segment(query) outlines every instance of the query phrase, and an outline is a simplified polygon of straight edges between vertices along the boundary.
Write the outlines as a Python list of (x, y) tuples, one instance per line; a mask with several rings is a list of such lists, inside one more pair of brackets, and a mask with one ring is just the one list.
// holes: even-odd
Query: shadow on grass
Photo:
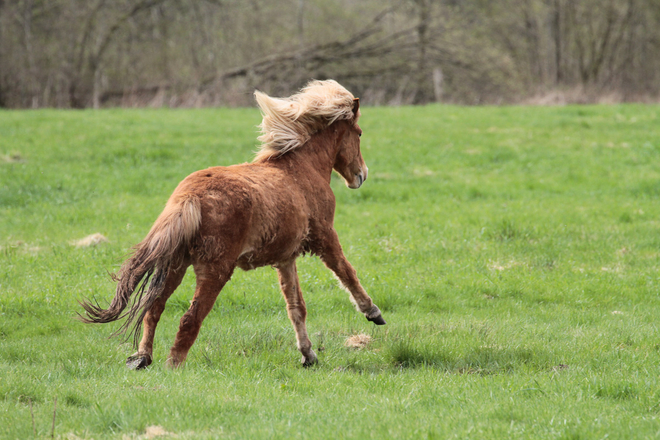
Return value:
[(398, 340), (387, 348), (387, 358), (391, 365), (401, 368), (433, 367), (450, 373), (467, 374), (478, 374), (485, 375), (510, 372), (523, 367), (530, 367), (542, 370), (550, 368), (552, 364), (551, 356), (544, 350), (533, 349), (522, 347), (504, 347), (490, 346), (468, 347), (461, 349), (450, 349), (429, 345), (425, 346), (404, 340)]
[(617, 400), (633, 400), (638, 399), (639, 391), (635, 384), (628, 383), (607, 382), (599, 384), (596, 388), (595, 392), (592, 391), (594, 396), (598, 398)]
[(514, 221), (510, 219), (505, 219), (493, 225), (488, 229), (486, 231), (486, 236), (490, 239), (503, 242), (507, 242), (515, 240), (524, 240), (532, 238), (534, 234), (532, 231), (519, 225)]

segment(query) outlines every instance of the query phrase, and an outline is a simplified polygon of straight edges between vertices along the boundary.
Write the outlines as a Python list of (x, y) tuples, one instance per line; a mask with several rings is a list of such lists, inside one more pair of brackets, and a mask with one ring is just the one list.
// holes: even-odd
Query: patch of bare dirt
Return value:
[(21, 154), (17, 153), (9, 153), (11, 154), (0, 155), (0, 162), (11, 163), (21, 163), (26, 162), (24, 158)]

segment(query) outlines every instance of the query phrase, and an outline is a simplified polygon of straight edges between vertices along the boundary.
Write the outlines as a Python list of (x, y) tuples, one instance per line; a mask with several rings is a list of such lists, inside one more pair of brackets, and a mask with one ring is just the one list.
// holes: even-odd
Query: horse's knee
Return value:
[(305, 305), (298, 304), (298, 305), (287, 306), (287, 312), (290, 319), (294, 325), (297, 325), (305, 322), (307, 313)]

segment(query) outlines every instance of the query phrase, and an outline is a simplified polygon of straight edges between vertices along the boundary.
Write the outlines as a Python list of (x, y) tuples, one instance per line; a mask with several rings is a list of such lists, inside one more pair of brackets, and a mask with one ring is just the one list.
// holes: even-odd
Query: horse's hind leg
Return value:
[(143, 335), (138, 347), (138, 351), (127, 359), (126, 364), (129, 369), (140, 369), (145, 368), (151, 364), (153, 359), (153, 344), (156, 327), (163, 312), (167, 301), (172, 294), (180, 284), (186, 272), (187, 266), (182, 264), (178, 269), (170, 271), (167, 276), (164, 289), (160, 296), (154, 302), (146, 314), (143, 320)]
[(306, 321), (306, 306), (300, 288), (295, 261), (277, 267), (281, 289), (287, 304), (287, 310), (288, 316), (292, 323), (296, 334), (298, 348), (302, 354), (302, 364), (306, 367), (317, 363), (317, 357), (312, 349), (312, 345), (307, 333), (305, 319)]
[(191, 347), (197, 338), (202, 322), (211, 310), (219, 293), (233, 273), (233, 266), (204, 263), (199, 263), (194, 265), (197, 281), (196, 290), (190, 307), (181, 318), (179, 330), (167, 361), (168, 365), (175, 368), (183, 364)]

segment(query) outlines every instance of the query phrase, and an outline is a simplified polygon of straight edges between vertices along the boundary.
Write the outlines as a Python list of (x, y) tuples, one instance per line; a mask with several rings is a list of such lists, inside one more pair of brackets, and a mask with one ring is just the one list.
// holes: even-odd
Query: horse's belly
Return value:
[(279, 264), (290, 261), (305, 252), (303, 248), (298, 248), (293, 251), (281, 252), (248, 252), (241, 255), (238, 259), (236, 265), (245, 271), (254, 269), (265, 266), (276, 266)]
[(244, 270), (249, 270), (265, 266), (273, 266), (293, 260), (302, 254), (308, 252), (307, 239), (307, 234), (301, 233), (288, 236), (276, 236), (269, 240), (264, 240), (260, 243), (256, 245), (252, 245), (248, 244), (239, 257), (237, 261), (237, 266)]

